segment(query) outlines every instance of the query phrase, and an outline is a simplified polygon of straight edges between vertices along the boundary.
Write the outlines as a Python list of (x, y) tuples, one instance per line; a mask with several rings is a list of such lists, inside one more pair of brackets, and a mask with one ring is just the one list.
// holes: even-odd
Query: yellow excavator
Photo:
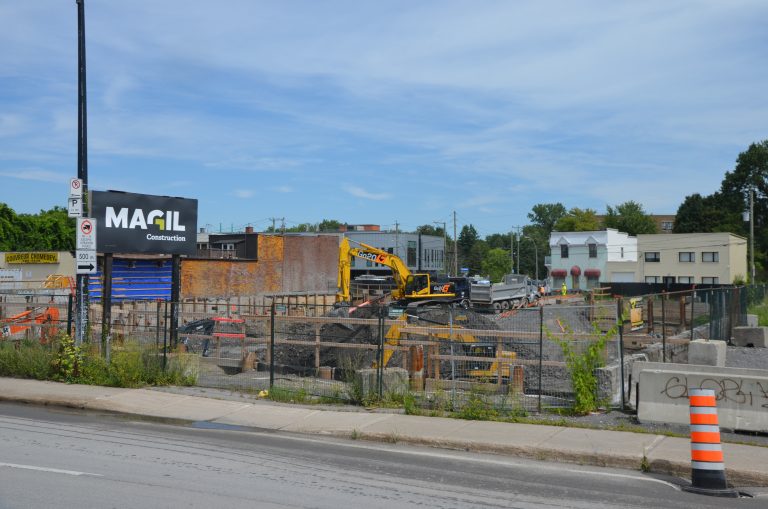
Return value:
[[(344, 238), (340, 241), (337, 304), (343, 306), (351, 306), (351, 265), (353, 259), (358, 258), (390, 267), (395, 283), (391, 296), (395, 307), (405, 311), (385, 334), (386, 344), (395, 346), (400, 344), (400, 339), (405, 339), (402, 329), (409, 324), (409, 317), (424, 321), (419, 315), (419, 309), (431, 309), (453, 305), (459, 300), (455, 291), (455, 283), (448, 281), (435, 281), (430, 274), (414, 274), (400, 258), (393, 254), (363, 243), (355, 243), (360, 247), (352, 247), (348, 239)], [(452, 326), (427, 320), (431, 329), (440, 328), (441, 332), (428, 334), (436, 339), (463, 343), (464, 355), (472, 358), (473, 367), (466, 374), (472, 378), (488, 378), (497, 377), (500, 368), (502, 378), (510, 378), (510, 361), (516, 359), (516, 353), (507, 351), (499, 351), (497, 356), (495, 343), (481, 342), (456, 323)], [(382, 364), (385, 368), (395, 350), (388, 349), (384, 353)], [(461, 313), (472, 313), (463, 309), (457, 311)], [(419, 331), (416, 335), (428, 335)]]
[(336, 303), (351, 303), (351, 265), (353, 259), (357, 258), (387, 266), (391, 269), (396, 287), (391, 293), (391, 297), (397, 304), (406, 305), (411, 304), (444, 303), (448, 304), (456, 300), (455, 284), (449, 281), (443, 282), (434, 281), (429, 274), (413, 274), (404, 262), (396, 255), (363, 243), (357, 243), (360, 247), (351, 247), (349, 239), (343, 238), (340, 243), (338, 277), (338, 292), (336, 298)]

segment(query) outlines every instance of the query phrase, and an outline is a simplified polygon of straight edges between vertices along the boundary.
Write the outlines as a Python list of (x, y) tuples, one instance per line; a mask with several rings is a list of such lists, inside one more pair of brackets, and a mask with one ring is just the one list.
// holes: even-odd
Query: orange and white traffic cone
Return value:
[(738, 492), (728, 489), (727, 485), (717, 412), (715, 392), (713, 389), (701, 389), (689, 388), (690, 414), (691, 456), (691, 486), (682, 488), (686, 491), (713, 496), (728, 497), (739, 497)]

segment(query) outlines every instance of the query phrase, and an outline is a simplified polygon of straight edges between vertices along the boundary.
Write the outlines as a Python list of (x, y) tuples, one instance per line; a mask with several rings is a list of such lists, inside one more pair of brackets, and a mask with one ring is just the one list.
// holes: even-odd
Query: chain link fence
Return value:
[[(273, 398), (361, 404), (388, 402), (429, 411), (482, 412), (501, 415), (571, 408), (577, 403), (579, 362), (592, 356), (601, 367), (596, 372), (595, 398), (602, 404), (623, 408), (631, 365), (636, 359), (686, 363), (687, 343), (698, 338), (729, 340), (732, 328), (746, 323), (747, 307), (767, 299), (765, 285), (648, 295), (635, 298), (611, 298), (588, 302), (567, 299), (557, 304), (510, 310), (497, 314), (483, 314), (459, 308), (424, 308), (401, 312), (382, 306), (337, 307), (315, 302), (288, 306), (283, 304), (179, 303), (179, 327), (173, 331), (171, 303), (164, 301), (123, 302), (113, 305), (110, 334), (102, 337), (100, 305), (92, 304), (88, 341), (104, 355), (129, 343), (161, 353), (165, 365), (168, 357), (183, 356), (191, 360), (198, 386), (251, 392), (270, 391)], [(25, 295), (0, 294), (0, 320), (4, 341), (20, 343), (24, 339), (44, 343), (72, 328), (72, 297), (68, 294)]]

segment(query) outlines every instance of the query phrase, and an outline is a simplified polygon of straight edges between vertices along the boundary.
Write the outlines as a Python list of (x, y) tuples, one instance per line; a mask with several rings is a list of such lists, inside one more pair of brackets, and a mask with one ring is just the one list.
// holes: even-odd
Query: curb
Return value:
[[(650, 460), (643, 468), (644, 459), (639, 456), (615, 455), (600, 453), (588, 453), (557, 450), (545, 447), (523, 446), (504, 446), (489, 442), (466, 441), (443, 439), (429, 439), (399, 434), (395, 435), (384, 433), (367, 433), (363, 431), (345, 432), (326, 432), (292, 431), (291, 433), (310, 436), (322, 435), (349, 440), (360, 440), (381, 443), (418, 445), (431, 448), (503, 455), (532, 460), (556, 462), (599, 467), (618, 468), (672, 476), (689, 480), (691, 472), (690, 461), (674, 461), (659, 459)], [(133, 412), (111, 410), (98, 403), (100, 398), (80, 398), (28, 397), (0, 395), (0, 401), (84, 410), (98, 411), (118, 415), (129, 415), (140, 419), (174, 425), (188, 425), (195, 421), (187, 419), (170, 418)], [(726, 463), (726, 475), (730, 485), (739, 488), (768, 486), (768, 474), (739, 469), (728, 468)], [(243, 426), (243, 428), (260, 432), (260, 428)]]

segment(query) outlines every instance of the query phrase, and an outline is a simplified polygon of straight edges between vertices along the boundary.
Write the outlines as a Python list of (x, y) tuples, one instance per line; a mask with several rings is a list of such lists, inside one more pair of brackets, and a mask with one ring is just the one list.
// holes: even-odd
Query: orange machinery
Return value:
[(27, 330), (35, 326), (40, 326), (40, 343), (46, 343), (58, 333), (59, 313), (59, 309), (55, 307), (37, 307), (22, 312), (7, 318), (0, 320), (2, 338), (10, 338), (16, 334)]

